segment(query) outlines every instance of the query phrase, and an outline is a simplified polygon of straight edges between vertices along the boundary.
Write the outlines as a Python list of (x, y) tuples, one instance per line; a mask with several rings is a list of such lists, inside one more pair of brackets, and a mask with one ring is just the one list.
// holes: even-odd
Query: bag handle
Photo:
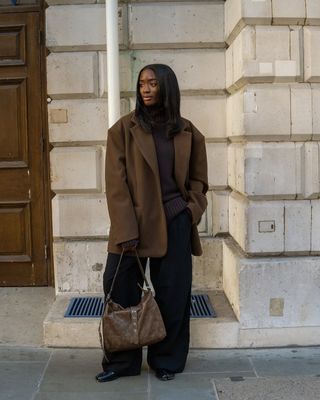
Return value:
[[(111, 298), (111, 294), (113, 289), (116, 278), (120, 268), (120, 266), (124, 252), (124, 249), (123, 249), (119, 259), (114, 277), (108, 294), (107, 295), (104, 304), (101, 318), (99, 324), (99, 328), (98, 328), (100, 344), (103, 351), (105, 357), (108, 362), (108, 358), (107, 353), (104, 346), (104, 341), (102, 325), (103, 316), (105, 311), (106, 306), (108, 302)], [(149, 283), (145, 275), (137, 250), (135, 248), (135, 252), (138, 264), (145, 283), (148, 290), (151, 290)], [(140, 285), (138, 284), (140, 287), (142, 289)]]
[[(111, 295), (113, 290), (114, 284), (119, 271), (121, 262), (123, 257), (124, 251), (124, 249), (123, 248), (117, 265), (115, 274), (113, 278), (111, 286), (109, 292), (106, 297), (105, 303), (106, 303), (111, 299)], [(134, 249), (138, 264), (140, 270), (147, 288), (149, 290), (151, 290), (150, 287), (149, 283), (145, 275), (144, 270), (139, 257), (136, 249)]]

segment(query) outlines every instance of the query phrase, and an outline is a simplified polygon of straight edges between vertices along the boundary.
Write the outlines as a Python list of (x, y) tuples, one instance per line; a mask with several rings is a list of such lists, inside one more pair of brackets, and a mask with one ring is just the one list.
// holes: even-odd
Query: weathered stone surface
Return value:
[(226, 96), (182, 96), (181, 103), (181, 115), (191, 120), (192, 123), (208, 138), (221, 139), (226, 137)]
[[(140, 47), (144, 45), (151, 45), (156, 46), (160, 44), (165, 44), (169, 46), (177, 45), (185, 43), (191, 43), (195, 46), (207, 43), (223, 44), (224, 40), (224, 5), (212, 3), (185, 3), (169, 2), (167, 3), (135, 3), (131, 5), (129, 10), (130, 26), (130, 42), (132, 47)], [(153, 18), (157, 14), (157, 21)]]
[(312, 216), (311, 231), (311, 250), (312, 252), (316, 252), (318, 255), (320, 252), (320, 199), (315, 199), (317, 200), (311, 200), (311, 212)]
[(319, 196), (320, 192), (320, 187), (319, 164), (319, 144), (314, 142), (306, 142), (303, 147), (303, 151), (302, 158), (304, 159), (303, 172), (303, 197), (308, 198), (315, 198)]
[[(106, 45), (106, 23), (105, 6), (97, 4), (87, 5), (78, 5), (54, 6), (49, 7), (46, 11), (46, 44), (48, 48), (55, 51), (81, 49), (85, 50), (90, 49), (104, 49)], [(126, 33), (126, 9), (123, 5), (119, 7), (118, 19), (119, 35), (119, 43), (123, 45), (127, 42)]]
[(295, 85), (291, 85), (291, 91), (290, 89), (291, 97), (291, 130), (292, 138), (296, 140), (311, 139), (313, 130), (312, 123), (312, 98), (311, 89), (310, 85), (306, 84), (297, 84)]
[(259, 26), (245, 26), (227, 50), (226, 54), (227, 70), (226, 82), (227, 90), (231, 93), (242, 87), (247, 83), (289, 82), (293, 82), (302, 80), (300, 66), (301, 62), (300, 57), (300, 51), (302, 36), (302, 27), (266, 26)]
[(282, 24), (286, 25), (291, 24), (295, 25), (296, 24), (304, 24), (306, 16), (306, 9), (305, 0), (290, 0), (290, 5), (282, 0), (272, 0), (272, 5), (273, 23), (276, 25)]
[(229, 206), (228, 197), (230, 193), (229, 191), (222, 191), (213, 191), (212, 196), (213, 232), (214, 236), (221, 233), (227, 233), (229, 230)]
[(259, 25), (270, 25), (271, 23), (272, 17), (271, 0), (227, 0), (225, 4), (225, 34), (227, 43), (230, 44), (246, 24)]
[(102, 284), (107, 254), (107, 245), (105, 241), (76, 241), (68, 242), (63, 241), (59, 242), (55, 242), (53, 247), (55, 265), (57, 266), (56, 277), (56, 289), (58, 293), (67, 292), (84, 292), (88, 293), (103, 292)]
[(158, 63), (163, 63), (168, 65), (173, 69), (177, 76), (179, 83), (180, 89), (185, 90), (200, 90), (202, 89), (217, 90), (225, 88), (225, 54), (224, 50), (206, 49), (187, 49), (183, 50), (136, 50), (131, 53), (133, 73), (133, 85), (135, 85), (136, 78), (141, 68), (147, 64)]
[(245, 145), (238, 145), (232, 144), (229, 148), (229, 185), (233, 188), (251, 197), (261, 198), (266, 197), (275, 199), (280, 198), (286, 199), (295, 198), (297, 193), (301, 194), (301, 176), (299, 171), (301, 170), (301, 144), (287, 143), (271, 143), (249, 143)]
[[(319, 304), (313, 300), (320, 295), (319, 291), (318, 278), (320, 265), (318, 257), (298, 257), (245, 259), (232, 244), (226, 242), (224, 249), (224, 265), (227, 265), (227, 270), (222, 277), (228, 279), (224, 284), (225, 292), (239, 319), (241, 328), (246, 329), (295, 327), (304, 326), (319, 326)], [(270, 316), (269, 306), (271, 298), (282, 298), (284, 302), (283, 317)]]
[(314, 27), (309, 27), (305, 26), (304, 29), (304, 59), (305, 77), (305, 81), (310, 82), (320, 82), (320, 52), (319, 48), (320, 32), (320, 27), (312, 26)]
[(102, 159), (101, 148), (91, 146), (93, 147), (58, 147), (52, 150), (50, 154), (51, 168), (51, 189), (57, 193), (62, 192), (86, 191), (97, 192), (101, 190), (101, 179)]
[(319, 140), (320, 138), (320, 85), (318, 84), (311, 84), (312, 100), (312, 112), (313, 132), (313, 139), (315, 140)]
[(89, 98), (96, 97), (98, 93), (97, 53), (93, 52), (79, 52), (67, 53), (51, 53), (47, 58), (47, 94), (53, 98), (74, 98), (78, 97), (83, 98)]
[(309, 200), (297, 200), (293, 201), (284, 201), (285, 209), (285, 219), (284, 242), (285, 252), (304, 252), (308, 253), (311, 249), (311, 205)]
[(244, 89), (234, 94), (227, 99), (227, 135), (232, 137), (243, 136), (250, 138), (252, 140), (285, 140), (290, 138), (291, 126), (290, 117), (290, 88), (285, 85), (249, 85)]
[(247, 253), (255, 254), (282, 253), (284, 250), (284, 205), (282, 201), (265, 202), (265, 201), (250, 202), (236, 193), (232, 193), (229, 198), (229, 227), (230, 233), (241, 247)]
[[(66, 142), (77, 142), (98, 143), (105, 144), (107, 138), (108, 120), (108, 105), (106, 99), (99, 99), (77, 100), (74, 99), (70, 100), (54, 100), (48, 105), (49, 121), (49, 134), (51, 143)], [(66, 117), (65, 122), (58, 122), (51, 119), (56, 110), (61, 111)], [(121, 99), (121, 111), (124, 115), (129, 112), (128, 100)]]
[(307, 16), (306, 20), (306, 24), (309, 25), (320, 25), (320, 4), (318, 0), (306, 0), (306, 16)]
[(227, 143), (208, 143), (206, 144), (208, 164), (208, 175), (209, 185), (217, 189), (222, 189), (227, 186), (228, 174), (228, 170), (227, 159), (228, 161), (227, 152)]
[(222, 239), (214, 238), (202, 238), (201, 242), (203, 253), (201, 257), (193, 257), (193, 290), (222, 290)]
[(88, 195), (82, 194), (84, 195), (59, 195), (55, 196), (52, 202), (53, 234), (53, 238), (68, 237), (106, 237), (110, 224), (108, 218), (106, 200), (104, 194)]
[[(129, 52), (120, 52), (119, 55), (120, 80), (120, 90), (123, 91), (135, 90), (136, 82), (132, 83), (132, 69)], [(107, 52), (99, 52), (99, 95), (104, 98), (107, 94)]]

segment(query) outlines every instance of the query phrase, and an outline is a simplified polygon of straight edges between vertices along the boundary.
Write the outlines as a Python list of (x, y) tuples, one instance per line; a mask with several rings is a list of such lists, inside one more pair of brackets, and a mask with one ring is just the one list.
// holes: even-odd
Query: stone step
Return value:
[[(53, 305), (44, 322), (44, 345), (51, 347), (68, 347), (95, 348), (100, 346), (98, 331), (99, 319), (95, 318), (64, 318), (64, 314), (66, 310), (70, 299), (75, 295), (67, 294), (69, 295), (58, 295)], [(201, 293), (208, 293), (218, 318), (203, 318), (191, 319), (191, 334), (190, 347), (195, 348), (228, 348), (237, 347), (238, 343), (239, 328), (239, 324), (223, 292), (224, 291), (201, 291)], [(89, 294), (93, 296), (102, 294)], [(85, 293), (80, 296), (86, 296)]]

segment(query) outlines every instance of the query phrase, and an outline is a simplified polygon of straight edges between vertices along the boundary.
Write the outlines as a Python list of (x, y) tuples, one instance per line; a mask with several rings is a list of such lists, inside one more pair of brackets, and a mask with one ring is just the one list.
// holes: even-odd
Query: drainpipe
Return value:
[(109, 127), (113, 125), (120, 117), (120, 101), (119, 56), (118, 31), (118, 0), (106, 0), (106, 26), (107, 48), (107, 72), (108, 94), (108, 113)]

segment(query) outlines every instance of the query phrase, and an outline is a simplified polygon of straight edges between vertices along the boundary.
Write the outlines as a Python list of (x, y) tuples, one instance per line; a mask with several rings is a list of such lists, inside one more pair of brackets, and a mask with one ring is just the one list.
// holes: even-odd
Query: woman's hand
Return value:
[(139, 240), (137, 239), (134, 239), (121, 243), (122, 248), (124, 251), (125, 252), (134, 251), (137, 247), (139, 243)]

